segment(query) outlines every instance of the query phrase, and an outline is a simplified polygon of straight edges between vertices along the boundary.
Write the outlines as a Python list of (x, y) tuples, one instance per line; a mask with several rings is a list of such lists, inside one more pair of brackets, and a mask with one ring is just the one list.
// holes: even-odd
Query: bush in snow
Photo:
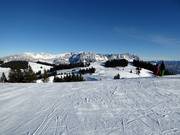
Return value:
[(47, 70), (44, 70), (44, 74), (42, 76), (42, 81), (44, 82), (48, 82), (49, 80), (48, 76), (49, 78)]
[(120, 79), (120, 74), (118, 74), (114, 76), (114, 79)]

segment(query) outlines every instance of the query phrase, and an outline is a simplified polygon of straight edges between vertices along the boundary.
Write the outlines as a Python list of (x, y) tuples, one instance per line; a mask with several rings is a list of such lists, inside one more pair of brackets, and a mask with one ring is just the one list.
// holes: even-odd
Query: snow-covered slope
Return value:
[[(104, 63), (102, 62), (92, 62), (89, 67), (79, 68), (81, 67), (70, 69), (59, 70), (58, 69), (57, 74), (68, 73), (72, 73), (73, 71), (77, 71), (77, 73), (80, 69), (84, 69), (94, 67), (96, 69), (95, 73), (91, 74), (87, 74), (83, 75), (84, 79), (87, 81), (91, 81), (108, 80), (113, 80), (114, 76), (118, 74), (120, 74), (120, 78), (122, 79), (127, 78), (135, 78), (150, 77), (154, 77), (153, 73), (150, 71), (145, 69), (141, 69), (140, 73), (138, 76), (136, 72), (136, 67), (135, 67), (130, 64), (127, 64), (129, 65), (123, 68), (121, 67), (111, 68), (107, 68), (102, 65)], [(49, 79), (50, 81), (48, 82), (52, 82), (53, 78), (54, 77), (50, 77)], [(132, 73), (129, 72), (132, 71)], [(63, 76), (62, 74), (61, 76)]]
[[(136, 73), (136, 67), (132, 66), (133, 65), (127, 64), (129, 65), (123, 68), (121, 67), (111, 68), (107, 68), (102, 65), (104, 63), (100, 62), (93, 62), (95, 63), (91, 63), (90, 67), (94, 67), (96, 69), (95, 73), (90, 75), (91, 74), (84, 75), (84, 78), (87, 80), (111, 80), (113, 79), (115, 75), (120, 74), (120, 78), (131, 78), (148, 77), (152, 77), (154, 76), (152, 72), (148, 70), (144, 69), (143, 68), (138, 76)], [(129, 72), (132, 70), (132, 73)]]
[(50, 70), (48, 69), (52, 68), (52, 66), (48, 66), (36, 63), (32, 62), (29, 62), (29, 64), (34, 72), (37, 73), (35, 72), (41, 71), (42, 74), (44, 71), (45, 70)]
[(115, 59), (124, 58), (130, 61), (132, 61), (134, 59), (139, 59), (139, 57), (137, 56), (126, 53), (127, 54), (99, 54), (91, 52), (80, 52), (76, 53), (70, 52), (71, 53), (56, 54), (38, 53), (26, 53), (15, 55), (8, 56), (1, 58), (1, 59), (5, 61), (5, 62), (15, 60), (23, 60), (33, 62), (40, 61), (52, 63), (54, 64), (69, 63), (86, 62), (104, 61), (105, 61), (109, 59)]
[[(133, 65), (128, 64), (128, 66), (123, 68), (121, 67), (111, 68), (107, 68), (102, 65), (104, 63), (102, 62), (92, 62), (89, 67), (94, 67), (96, 69), (95, 73), (91, 74), (87, 74), (83, 75), (84, 79), (88, 81), (101, 80), (113, 80), (114, 76), (118, 74), (120, 74), (120, 78), (131, 78), (148, 77), (152, 77), (154, 76), (152, 72), (148, 70), (144, 69), (141, 70), (140, 75), (137, 75), (136, 72), (136, 67), (132, 66)], [(48, 70), (53, 67), (51, 66), (47, 66), (45, 65), (32, 62), (29, 62), (29, 64), (32, 68), (32, 69), (35, 73), (39, 71), (42, 73), (45, 71), (43, 70)], [(68, 69), (62, 70), (57, 71), (58, 74), (65, 73), (72, 73), (74, 70), (77, 71), (84, 68), (77, 67), (79, 68)], [(9, 68), (0, 68), (0, 78), (3, 72), (4, 72), (7, 78), (10, 70)], [(49, 82), (53, 82), (53, 77), (50, 77), (49, 80)], [(132, 73), (129, 72), (132, 71)], [(37, 81), (40, 82), (42, 81)], [(87, 68), (86, 66), (85, 68)]]
[(126, 79), (115, 81), (107, 81), (89, 82), (77, 83), (43, 84), (0, 84), (0, 134), (3, 135), (180, 135), (180, 79), (174, 78), (147, 78), (145, 79)]

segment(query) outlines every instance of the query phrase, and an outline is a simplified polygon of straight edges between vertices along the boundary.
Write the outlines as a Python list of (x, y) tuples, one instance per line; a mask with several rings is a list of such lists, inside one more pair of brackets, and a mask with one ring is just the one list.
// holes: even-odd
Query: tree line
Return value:
[(138, 68), (142, 68), (152, 71), (154, 75), (160, 76), (167, 75), (172, 75), (174, 74), (167, 70), (163, 61), (159, 64), (157, 64), (155, 65), (149, 62), (144, 61), (134, 60), (132, 64)]
[[(0, 79), (0, 82), (4, 82), (5, 84), (5, 82), (16, 83), (34, 83), (38, 80), (42, 80), (44, 82), (48, 82), (50, 76), (54, 76), (54, 82), (69, 82), (84, 81), (84, 79), (82, 75), (82, 74), (79, 73), (75, 75), (74, 73), (72, 74), (67, 74), (63, 77), (56, 77), (57, 73), (56, 71), (52, 72), (49, 70), (44, 70), (44, 72), (38, 71), (37, 73), (33, 72), (32, 68), (29, 65), (27, 69), (10, 69), (8, 77), (8, 79), (6, 78), (5, 73), (2, 73), (2, 75)], [(90, 68), (90, 71), (92, 72), (91, 70), (94, 68)], [(87, 69), (86, 73), (88, 71)]]
[[(1, 78), (0, 77), (0, 82), (6, 83), (4, 82), (15, 83), (35, 83), (38, 78), (36, 74), (36, 72), (35, 74), (31, 68), (30, 66), (28, 69), (11, 69), (8, 76), (8, 80), (7, 77), (6, 78), (5, 74), (3, 71)], [(48, 76), (49, 78), (49, 76), (47, 71), (45, 69), (43, 74), (41, 74), (41, 78), (40, 79), (44, 82), (48, 82), (49, 80)]]
[(80, 74), (75, 74), (77, 75), (74, 74), (70, 74), (72, 75), (67, 75), (63, 77), (59, 77), (55, 76), (53, 82), (73, 82), (84, 81), (84, 79), (82, 75)]
[[(36, 80), (41, 80), (44, 82), (48, 82), (48, 78), (51, 76), (56, 76), (57, 74), (57, 70), (68, 69), (74, 68), (77, 67), (85, 67), (91, 65), (88, 63), (83, 63), (65, 64), (61, 64), (57, 65), (44, 62), (37, 61), (39, 62), (36, 63), (54, 67), (49, 70), (44, 70), (44, 73), (43, 73), (40, 71), (39, 71), (35, 73), (29, 65), (27, 61), (12, 61), (4, 63), (2, 60), (0, 67), (10, 68), (10, 73), (9, 71), (8, 80), (4, 73), (2, 73), (2, 75), (0, 79), (0, 82), (4, 82), (19, 83), (29, 83), (36, 82)], [(72, 78), (71, 75), (67, 75), (62, 81), (66, 81), (75, 80), (75, 81), (82, 80), (82, 76), (76, 77), (75, 78), (73, 74)], [(83, 74), (89, 72), (94, 72), (93, 69), (89, 69), (84, 71), (85, 70), (79, 71)], [(81, 74), (80, 72), (79, 74)]]
[(27, 69), (28, 67), (28, 62), (26, 61), (8, 61), (10, 62), (2, 63), (0, 66), (2, 67), (14, 69)]
[(114, 60), (109, 60), (105, 62), (104, 66), (107, 67), (119, 67), (117, 66), (122, 67), (126, 67), (128, 64), (128, 60), (124, 59), (112, 59)]
[(88, 74), (89, 73), (90, 74), (95, 73), (96, 69), (93, 67), (90, 68), (82, 69), (79, 70), (79, 74)]
[(70, 69), (78, 67), (86, 67), (90, 65), (90, 63), (86, 63), (86, 64), (81, 62), (80, 63), (68, 64), (64, 64), (54, 65), (54, 67), (50, 69), (51, 72), (59, 70), (68, 69)]
[(35, 74), (30, 66), (29, 65), (27, 69), (11, 69), (9, 73), (7, 82), (16, 83), (32, 83), (36, 81), (36, 74)]

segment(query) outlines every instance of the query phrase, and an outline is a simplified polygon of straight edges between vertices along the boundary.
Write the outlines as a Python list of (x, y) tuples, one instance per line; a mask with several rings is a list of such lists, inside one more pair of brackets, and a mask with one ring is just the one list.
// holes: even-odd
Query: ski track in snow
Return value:
[(114, 81), (81, 82), (79, 83), (29, 84), (0, 84), (0, 134), (3, 135), (180, 135), (180, 78), (140, 78), (138, 79), (125, 79)]

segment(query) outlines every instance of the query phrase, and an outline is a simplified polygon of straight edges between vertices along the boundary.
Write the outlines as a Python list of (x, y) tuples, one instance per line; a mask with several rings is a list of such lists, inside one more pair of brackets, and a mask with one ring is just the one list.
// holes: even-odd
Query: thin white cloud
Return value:
[(155, 35), (157, 36), (152, 36), (151, 39), (151, 41), (157, 44), (164, 45), (180, 45), (180, 40), (175, 38), (167, 37), (160, 35)]
[(116, 27), (115, 26), (114, 31), (129, 37), (132, 38), (148, 42), (151, 42), (158, 45), (163, 45), (167, 46), (176, 45), (180, 45), (180, 39), (173, 37), (169, 37), (165, 36), (162, 34), (153, 34), (145, 33), (141, 31), (136, 28), (132, 27)]

